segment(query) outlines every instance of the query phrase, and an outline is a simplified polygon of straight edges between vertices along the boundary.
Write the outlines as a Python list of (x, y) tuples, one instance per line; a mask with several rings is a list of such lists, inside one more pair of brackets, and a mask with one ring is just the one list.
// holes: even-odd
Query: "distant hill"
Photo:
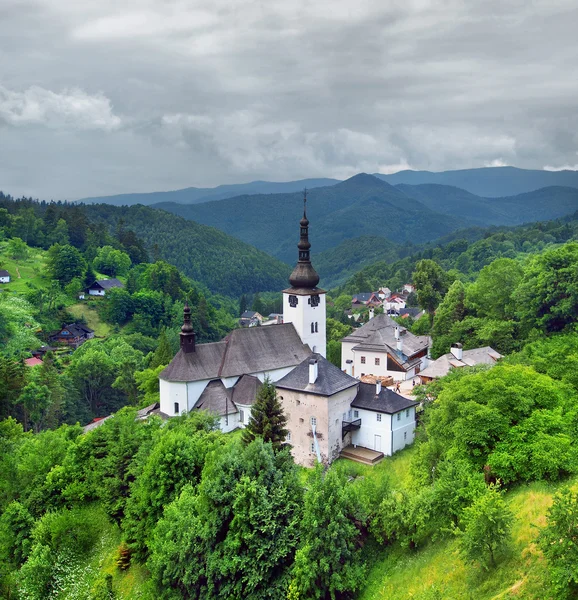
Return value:
[(477, 225), (514, 225), (531, 222), (555, 219), (572, 213), (578, 209), (578, 189), (570, 187), (548, 187), (514, 196), (495, 198), (484, 198), (455, 187), (436, 184), (409, 185), (400, 183), (396, 188), (430, 208), (440, 213), (459, 217)]
[(307, 179), (288, 182), (278, 182), (256, 181), (244, 184), (221, 185), (214, 188), (197, 188), (193, 187), (172, 191), (144, 193), (133, 193), (110, 196), (84, 198), (78, 201), (89, 204), (98, 203), (105, 203), (118, 206), (139, 204), (148, 205), (166, 202), (172, 202), (180, 204), (192, 204), (223, 199), (248, 194), (270, 194), (287, 193), (301, 191), (305, 188), (312, 189), (318, 187), (332, 185), (339, 182), (339, 180), (323, 178)]
[[(360, 174), (333, 186), (311, 189), (308, 194), (308, 216), (311, 222), (310, 230), (313, 254), (332, 248), (349, 239), (369, 235), (383, 237), (393, 242), (418, 244), (435, 239), (470, 223), (466, 220), (435, 212), (400, 190), (371, 175)], [(302, 192), (288, 194), (260, 195), (246, 195), (234, 198), (186, 206), (181, 204), (163, 203), (155, 206), (203, 224), (213, 226), (250, 244), (290, 264), (295, 261), (298, 236), (297, 219), (302, 209)]]
[(320, 287), (330, 289), (340, 285), (366, 265), (371, 264), (379, 260), (385, 260), (392, 263), (406, 254), (413, 246), (401, 246), (382, 237), (368, 235), (346, 240), (335, 247), (314, 255), (313, 259), (315, 268), (321, 276)]
[(102, 222), (114, 228), (121, 219), (146, 243), (152, 258), (161, 258), (176, 266), (188, 276), (204, 284), (213, 292), (237, 298), (242, 294), (263, 291), (277, 291), (286, 287), (291, 270), (289, 266), (245, 243), (214, 228), (190, 221), (169, 213), (142, 206), (122, 207), (101, 204), (84, 206), (83, 210), (91, 221)]
[(512, 196), (552, 186), (558, 186), (578, 188), (578, 171), (557, 171), (529, 170), (512, 167), (488, 167), (484, 168), (438, 172), (405, 170), (391, 175), (375, 174), (375, 176), (393, 185), (402, 184), (414, 185), (427, 184), (435, 184), (458, 187), (482, 197), (499, 197)]

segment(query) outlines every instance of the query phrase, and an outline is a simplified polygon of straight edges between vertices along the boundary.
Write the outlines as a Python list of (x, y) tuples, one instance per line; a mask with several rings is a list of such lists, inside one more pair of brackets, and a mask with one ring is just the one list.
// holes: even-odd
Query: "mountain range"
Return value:
[[(504, 197), (530, 192), (544, 187), (557, 186), (578, 188), (578, 170), (550, 171), (521, 169), (513, 167), (486, 167), (482, 168), (438, 172), (405, 170), (392, 174), (383, 174), (375, 173), (374, 176), (394, 185), (403, 184), (412, 185), (435, 184), (457, 187), (482, 197)], [(336, 184), (340, 180), (327, 178), (319, 178), (285, 182), (256, 181), (242, 184), (221, 185), (213, 188), (199, 188), (191, 187), (179, 190), (144, 193), (133, 193), (110, 196), (84, 198), (79, 202), (90, 203), (107, 203), (115, 205), (129, 205), (138, 204), (149, 205), (164, 202), (174, 202), (182, 204), (192, 204), (228, 198), (242, 195), (280, 193), (287, 193), (299, 191), (306, 187), (310, 189)]]

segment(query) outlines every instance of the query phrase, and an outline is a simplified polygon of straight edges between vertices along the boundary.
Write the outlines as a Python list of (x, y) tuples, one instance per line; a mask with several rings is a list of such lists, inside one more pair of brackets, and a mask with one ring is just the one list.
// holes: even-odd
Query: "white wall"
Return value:
[(179, 415), (188, 410), (187, 399), (187, 384), (183, 382), (170, 382), (160, 379), (160, 411), (170, 416), (175, 416), (174, 403), (178, 401), (179, 407)]
[[(393, 442), (393, 453), (414, 442), (416, 422), (415, 421), (415, 407), (412, 407), (407, 410), (409, 410), (409, 416), (406, 416), (406, 410), (402, 411), (393, 415), (392, 416)], [(400, 421), (397, 420), (398, 413), (400, 416)], [(406, 434), (404, 439), (404, 433)]]
[(0, 282), (3, 283), (9, 283), (10, 281), (10, 276), (3, 276), (1, 277), (0, 278)]
[[(383, 413), (379, 413), (365, 409), (352, 409), (359, 411), (359, 418), (361, 418), (361, 428), (352, 434), (352, 443), (364, 447), (375, 450), (375, 435), (381, 436), (381, 452), (388, 456), (410, 444), (413, 443), (415, 434), (415, 407), (410, 407), (408, 417), (405, 410), (391, 415)], [(381, 422), (377, 421), (377, 414), (381, 414)], [(397, 419), (397, 414), (400, 414), (400, 420)]]
[(105, 296), (105, 290), (91, 290), (93, 289), (89, 290), (89, 295), (96, 296)]
[(225, 416), (220, 417), (219, 422), (219, 427), (222, 432), (227, 433), (237, 428), (239, 424), (239, 414), (240, 413), (236, 412)]
[[(309, 305), (310, 296), (296, 295), (298, 299), (298, 303), (296, 307), (292, 307), (289, 303), (290, 292), (283, 292), (283, 323), (292, 323), (304, 344), (308, 344), (311, 349), (325, 357), (326, 357), (326, 299), (325, 294), (319, 294), (319, 303), (317, 307)], [(311, 333), (311, 323), (317, 323), (318, 327), (317, 332)]]

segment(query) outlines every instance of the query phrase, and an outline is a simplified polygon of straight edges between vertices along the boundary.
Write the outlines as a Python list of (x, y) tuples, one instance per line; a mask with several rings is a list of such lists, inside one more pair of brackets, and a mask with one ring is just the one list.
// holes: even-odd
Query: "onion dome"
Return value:
[(310, 255), (310, 249), (311, 245), (308, 238), (308, 230), (309, 222), (306, 215), (306, 193), (305, 191), (304, 202), (304, 210), (303, 217), (300, 221), (300, 240), (297, 245), (299, 250), (298, 255), (298, 262), (289, 279), (291, 286), (296, 288), (315, 289), (319, 281), (319, 276), (311, 264)]

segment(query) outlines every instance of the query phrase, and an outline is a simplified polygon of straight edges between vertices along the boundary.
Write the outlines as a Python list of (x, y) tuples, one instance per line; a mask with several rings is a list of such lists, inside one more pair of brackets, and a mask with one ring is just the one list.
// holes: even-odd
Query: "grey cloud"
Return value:
[(578, 47), (574, 41), (578, 10), (573, 0), (501, 1), (422, 0), (376, 1), (224, 1), (101, 0), (88, 6), (71, 0), (38, 0), (24, 4), (5, 0), (0, 21), (0, 84), (23, 101), (37, 88), (67, 107), (76, 91), (85, 95), (88, 116), (110, 125), (90, 131), (88, 118), (72, 118), (64, 109), (46, 111), (44, 121), (30, 119), (15, 132), (14, 111), (6, 113), (0, 91), (0, 118), (12, 125), (0, 129), (0, 137), (13, 144), (11, 155), (0, 143), (0, 190), (48, 197), (67, 197), (218, 184), (259, 178), (277, 180), (316, 176), (346, 177), (360, 171), (389, 171), (406, 167), (438, 170), (500, 164), (537, 168), (577, 164)]

